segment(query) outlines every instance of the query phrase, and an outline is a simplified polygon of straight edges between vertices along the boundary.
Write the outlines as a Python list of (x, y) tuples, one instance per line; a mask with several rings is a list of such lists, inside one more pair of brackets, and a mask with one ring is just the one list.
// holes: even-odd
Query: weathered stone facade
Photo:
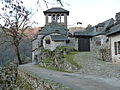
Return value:
[[(111, 46), (110, 45), (111, 51), (112, 60), (115, 64), (117, 62), (120, 62), (120, 55), (119, 50), (120, 50), (119, 46), (117, 42), (120, 42), (120, 34), (116, 34), (118, 35), (113, 35), (109, 37)], [(115, 53), (115, 49), (116, 48), (116, 55)], [(115, 47), (115, 43), (116, 43), (116, 47)]]
[(111, 56), (110, 47), (110, 43), (108, 37), (105, 35), (100, 35), (96, 36), (92, 38), (91, 37), (90, 44), (90, 48), (92, 52), (93, 50), (96, 54), (95, 57), (101, 60), (106, 61), (111, 61)]
[[(43, 47), (46, 49), (50, 49), (48, 50), (52, 51), (56, 49), (56, 47), (61, 46), (66, 46), (66, 41), (54, 41), (51, 39), (51, 35), (61, 35), (57, 33), (53, 33), (51, 34), (50, 34), (46, 36), (45, 37), (43, 40)], [(49, 43), (46, 43), (46, 40), (49, 40)]]
[(67, 28), (67, 16), (69, 15), (69, 11), (66, 10), (62, 8), (59, 8), (55, 7), (57, 8), (52, 8), (47, 10), (43, 12), (45, 16), (46, 21), (45, 26), (41, 29), (36, 36), (36, 37), (32, 42), (32, 59), (33, 63), (35, 61), (35, 57), (38, 57), (36, 58), (40, 59), (41, 51), (42, 48), (52, 51), (56, 49), (58, 47), (64, 46), (68, 46), (72, 47), (76, 49), (78, 49), (78, 40), (72, 36), (72, 35)]
[(108, 37), (107, 39), (106, 35), (97, 35), (99, 36), (95, 36), (91, 38), (90, 43), (90, 50), (94, 51), (95, 50), (107, 47), (107, 43)]

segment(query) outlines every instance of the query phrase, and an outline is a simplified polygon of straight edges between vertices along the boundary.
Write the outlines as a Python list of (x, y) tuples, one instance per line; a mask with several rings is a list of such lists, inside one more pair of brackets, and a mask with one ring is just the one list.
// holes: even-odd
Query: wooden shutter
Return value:
[(117, 54), (117, 42), (114, 42), (115, 54), (116, 56)]

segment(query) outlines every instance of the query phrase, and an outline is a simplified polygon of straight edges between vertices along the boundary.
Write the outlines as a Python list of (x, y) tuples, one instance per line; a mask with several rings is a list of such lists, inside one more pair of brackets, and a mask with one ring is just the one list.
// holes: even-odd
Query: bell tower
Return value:
[(45, 16), (45, 25), (48, 25), (50, 23), (55, 22), (66, 27), (67, 29), (67, 16), (69, 15), (69, 11), (66, 10), (62, 8), (58, 7), (54, 8), (52, 8), (45, 11), (43, 11), (43, 12)]

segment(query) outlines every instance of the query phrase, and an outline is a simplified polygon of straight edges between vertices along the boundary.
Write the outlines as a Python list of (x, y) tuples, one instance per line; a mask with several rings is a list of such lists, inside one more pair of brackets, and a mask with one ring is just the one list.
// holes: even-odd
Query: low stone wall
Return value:
[(12, 89), (17, 87), (16, 84), (17, 68), (18, 67), (13, 66), (9, 66), (7, 67), (0, 67), (0, 90), (14, 90)]
[(34, 74), (21, 69), (18, 69), (18, 74), (21, 78), (24, 83), (29, 83), (30, 87), (31, 85), (32, 90), (73, 90), (69, 88), (62, 85), (62, 84), (55, 82), (51, 80), (45, 79), (42, 78), (37, 76)]

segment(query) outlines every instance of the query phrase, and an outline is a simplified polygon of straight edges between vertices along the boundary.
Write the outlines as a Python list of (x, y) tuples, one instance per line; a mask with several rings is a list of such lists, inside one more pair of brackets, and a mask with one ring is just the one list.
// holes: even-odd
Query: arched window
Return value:
[(50, 44), (51, 42), (49, 41), (51, 40), (46, 38), (45, 41), (46, 44)]
[(56, 18), (54, 14), (52, 17), (52, 21), (56, 21)]

